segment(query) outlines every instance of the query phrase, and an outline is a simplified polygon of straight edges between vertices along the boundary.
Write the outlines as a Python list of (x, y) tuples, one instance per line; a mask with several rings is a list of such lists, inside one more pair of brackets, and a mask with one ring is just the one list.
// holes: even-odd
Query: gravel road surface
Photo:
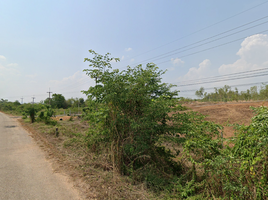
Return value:
[(24, 129), (20, 127), (18, 122), (14, 119), (0, 112), (0, 200), (73, 200), (80, 199), (77, 191), (72, 186), (67, 177), (58, 173), (54, 173), (51, 165), (48, 160), (45, 159), (45, 155), (35, 142)]

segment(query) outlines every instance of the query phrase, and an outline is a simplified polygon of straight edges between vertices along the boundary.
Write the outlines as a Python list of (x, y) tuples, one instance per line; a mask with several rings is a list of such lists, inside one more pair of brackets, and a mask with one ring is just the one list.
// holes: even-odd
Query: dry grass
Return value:
[[(108, 152), (105, 154), (97, 155), (94, 153), (89, 151), (85, 139), (88, 129), (90, 128), (88, 124), (77, 118), (72, 121), (59, 121), (56, 126), (52, 126), (41, 123), (37, 123), (31, 124), (20, 120), (23, 127), (33, 134), (31, 135), (39, 144), (46, 153), (48, 158), (52, 161), (55, 171), (59, 171), (68, 175), (74, 182), (75, 187), (79, 190), (84, 199), (136, 199), (158, 199), (145, 188), (145, 184), (133, 185), (128, 177), (125, 177), (113, 172), (112, 165), (110, 161)], [(59, 131), (59, 137), (55, 137), (55, 130), (57, 127)]]

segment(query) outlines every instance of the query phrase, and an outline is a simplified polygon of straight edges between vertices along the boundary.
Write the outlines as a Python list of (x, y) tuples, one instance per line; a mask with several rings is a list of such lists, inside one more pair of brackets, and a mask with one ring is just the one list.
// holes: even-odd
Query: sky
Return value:
[[(49, 91), (64, 95), (66, 99), (80, 97), (87, 98), (80, 90), (87, 90), (90, 86), (94, 86), (95, 82), (82, 71), (89, 68), (89, 62), (84, 62), (84, 58), (93, 58), (87, 50), (91, 49), (103, 55), (109, 52), (112, 57), (120, 58), (120, 63), (112, 63), (113, 68), (123, 70), (128, 66), (134, 67), (139, 64), (155, 63), (161, 70), (168, 70), (161, 81), (178, 85), (175, 89), (180, 90), (179, 96), (197, 98), (194, 92), (202, 86), (208, 92), (213, 92), (213, 87), (231, 86), (255, 83), (267, 82), (267, 76), (254, 77), (245, 79), (240, 79), (194, 85), (188, 85), (197, 79), (209, 80), (208, 77), (220, 76), (268, 67), (268, 1), (262, 0), (224, 0), (219, 1), (211, 0), (127, 0), (117, 0), (113, 1), (103, 0), (94, 1), (90, 0), (59, 0), (55, 1), (47, 0), (1, 0), (0, 5), (0, 99), (17, 100), (25, 102), (31, 102), (33, 96), (36, 103), (46, 99)], [(244, 90), (254, 85), (237, 87), (240, 90)]]

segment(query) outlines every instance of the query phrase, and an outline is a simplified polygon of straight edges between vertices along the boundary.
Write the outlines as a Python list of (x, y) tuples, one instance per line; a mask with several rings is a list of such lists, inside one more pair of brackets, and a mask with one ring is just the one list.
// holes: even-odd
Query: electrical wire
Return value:
[(173, 84), (178, 84), (176, 83), (182, 84), (186, 84), (188, 82), (196, 82), (205, 80), (216, 79), (223, 77), (228, 77), (233, 76), (239, 74), (239, 75), (243, 74), (248, 73), (259, 71), (263, 71), (268, 70), (268, 67), (264, 68), (262, 68), (258, 69), (245, 71), (233, 73), (224, 75), (215, 76), (204, 78), (197, 79), (178, 82), (174, 82)]
[[(249, 83), (243, 84), (233, 85), (229, 85), (227, 86), (234, 87), (247, 86), (252, 85), (257, 86), (255, 85), (262, 84), (268, 84), (268, 82), (258, 82), (254, 83)], [(190, 92), (198, 90), (199, 89), (190, 89), (188, 90), (182, 90), (178, 91), (183, 93), (184, 92)], [(213, 87), (209, 88), (204, 88), (205, 90), (209, 90), (217, 88), (218, 87)]]
[[(251, 10), (255, 8), (265, 4), (268, 3), (268, 1), (264, 2), (259, 4), (244, 11), (213, 24), (199, 30), (187, 35), (158, 47), (148, 51), (135, 56), (131, 58), (133, 58), (138, 56), (160, 48), (169, 44), (185, 38), (204, 30), (221, 23)], [(254, 23), (263, 19), (267, 18), (268, 16), (263, 17), (250, 22), (234, 28), (229, 30), (210, 37), (200, 41), (191, 44), (172, 51), (171, 51), (161, 55), (163, 56), (172, 53), (181, 49), (186, 48), (195, 44), (201, 43), (202, 42), (213, 38), (224, 34), (228, 32), (232, 31), (250, 24)], [(185, 57), (187, 57), (193, 55), (219, 47), (235, 42), (239, 40), (244, 39), (244, 37), (235, 40), (218, 45), (205, 49), (192, 53), (186, 55), (180, 56), (180, 58)], [(263, 24), (268, 22), (268, 21), (259, 24), (239, 31), (235, 33), (233, 33), (227, 36), (222, 37), (206, 43), (191, 48), (183, 51), (187, 51), (191, 49), (196, 48), (201, 46), (215, 41), (238, 33)], [(74, 86), (72, 84), (69, 86), (65, 87), (64, 88), (72, 89), (80, 86), (86, 84), (92, 80), (88, 81), (89, 80), (81, 82), (81, 84)], [(238, 79), (254, 77), (252, 74), (251, 76), (247, 77), (241, 77)], [(165, 63), (171, 61), (169, 60), (159, 63), (157, 64), (160, 64)], [(11, 98), (19, 98), (22, 96), (17, 96), (15, 97), (8, 97)], [(31, 95), (24, 95), (24, 97), (29, 97), (33, 95)], [(37, 96), (44, 96), (44, 94), (39, 94), (41, 95), (34, 95)], [(158, 58), (157, 60), (165, 58), (166, 57), (161, 57), (163, 58)], [(261, 33), (266, 32), (268, 31), (266, 30), (261, 32)], [(170, 54), (172, 55), (168, 55), (168, 56), (175, 55), (175, 54)], [(176, 55), (178, 53), (182, 53), (180, 52), (176, 52)], [(220, 80), (223, 81), (227, 81), (228, 79), (226, 80)], [(185, 86), (189, 86), (189, 84), (187, 85), (182, 85)], [(262, 75), (257, 75), (256, 77)], [(197, 84), (201, 84), (203, 83), (199, 83)], [(72, 86), (73, 86), (74, 87), (69, 87)], [(245, 73), (247, 72), (242, 72)]]
[[(146, 59), (140, 62), (137, 62), (131, 65), (136, 65), (142, 63), (144, 63), (149, 60), (158, 60), (174, 55), (199, 47), (200, 47), (207, 44), (223, 39), (231, 36), (256, 27), (268, 23), (268, 21), (263, 22), (259, 24), (252, 26), (236, 32), (230, 34), (201, 44), (198, 43), (200, 43), (216, 37), (232, 31), (240, 28), (255, 22), (263, 19), (268, 18), (268, 16), (266, 16), (261, 18), (245, 24), (235, 28), (229, 30), (204, 39), (193, 43), (182, 47), (157, 56)], [(190, 47), (194, 45), (196, 44), (198, 44), (200, 45), (197, 45), (193, 47)], [(181, 50), (183, 50), (182, 51), (178, 51)], [(186, 49), (184, 50), (181, 49)]]
[(254, 9), (263, 5), (267, 3), (268, 3), (268, 1), (265, 1), (259, 4), (236, 14), (226, 18), (220, 21), (205, 27), (191, 33), (187, 35), (181, 37), (177, 39), (160, 46), (147, 51), (139, 54), (135, 56), (134, 56), (130, 59), (128, 60), (130, 60), (141, 55), (142, 55), (146, 54), (155, 50), (163, 47), (175, 42), (183, 39), (195, 34), (212, 27), (226, 21), (242, 14)]
[[(246, 38), (245, 37), (245, 35), (244, 37), (242, 37), (238, 39), (233, 40), (229, 42), (228, 42), (218, 45), (208, 48), (198, 51), (188, 54), (181, 56), (179, 57), (182, 58), (186, 57), (200, 53), (216, 48), (227, 45), (228, 44), (229, 44), (239, 41)], [(268, 31), (268, 29), (263, 31), (262, 31), (258, 33), (256, 33), (252, 35), (251, 36), (252, 36), (258, 34), (264, 33)], [(156, 64), (161, 64), (166, 63), (171, 61), (169, 60), (164, 61)], [(249, 36), (247, 36), (246, 37), (249, 37), (251, 37)]]
[[(266, 73), (262, 72), (256, 72), (243, 75), (234, 75), (238, 73), (232, 74), (230, 74), (230, 77), (229, 77), (225, 75), (222, 79), (216, 78), (218, 79), (205, 80), (202, 82), (196, 82), (183, 84), (177, 85), (177, 87), (181, 87), (188, 86), (196, 85), (210, 83), (220, 82), (224, 81), (237, 80), (247, 78), (253, 78), (257, 77), (264, 76), (268, 75), (268, 71), (264, 72)], [(266, 70), (268, 69), (266, 68), (265, 68)]]

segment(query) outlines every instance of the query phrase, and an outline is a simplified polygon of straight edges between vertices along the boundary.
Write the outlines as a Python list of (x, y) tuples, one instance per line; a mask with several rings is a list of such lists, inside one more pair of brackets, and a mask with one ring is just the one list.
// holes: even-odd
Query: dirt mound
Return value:
[[(58, 116), (56, 117), (50, 117), (54, 120), (59, 121), (66, 121), (70, 120), (71, 116)], [(76, 116), (77, 117), (72, 117), (72, 119), (76, 119), (78, 117)]]
[(212, 121), (222, 125), (224, 126), (224, 136), (225, 138), (234, 136), (234, 131), (232, 127), (226, 126), (228, 124), (242, 124), (249, 125), (251, 121), (251, 119), (254, 115), (252, 110), (249, 108), (252, 107), (268, 106), (268, 102), (264, 101), (260, 101), (262, 102), (250, 102), (228, 103), (221, 103), (215, 104), (203, 103), (185, 104), (184, 106), (188, 107), (190, 110), (199, 112), (202, 114), (207, 115), (206, 120)]

